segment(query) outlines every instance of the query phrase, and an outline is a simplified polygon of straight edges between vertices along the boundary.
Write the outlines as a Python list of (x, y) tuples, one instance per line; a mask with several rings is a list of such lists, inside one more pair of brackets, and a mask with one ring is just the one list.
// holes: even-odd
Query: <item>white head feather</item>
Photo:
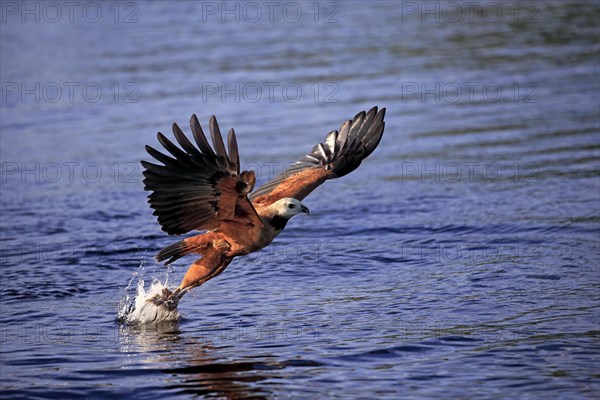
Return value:
[(284, 218), (289, 219), (298, 214), (304, 212), (308, 214), (310, 210), (305, 206), (298, 200), (294, 198), (284, 198), (277, 201), (268, 207), (272, 210), (273, 214)]

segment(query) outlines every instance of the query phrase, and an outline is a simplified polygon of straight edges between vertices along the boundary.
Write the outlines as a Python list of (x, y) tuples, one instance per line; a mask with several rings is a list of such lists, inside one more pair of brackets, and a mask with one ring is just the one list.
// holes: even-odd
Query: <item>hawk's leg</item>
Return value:
[(178, 288), (172, 292), (164, 287), (162, 295), (157, 295), (147, 301), (151, 301), (157, 305), (163, 305), (170, 309), (176, 308), (178, 303), (185, 293), (193, 288), (201, 285), (220, 274), (230, 263), (232, 258), (225, 255), (230, 247), (226, 241), (222, 240), (213, 242), (211, 247), (205, 251), (202, 258), (197, 260), (190, 266)]

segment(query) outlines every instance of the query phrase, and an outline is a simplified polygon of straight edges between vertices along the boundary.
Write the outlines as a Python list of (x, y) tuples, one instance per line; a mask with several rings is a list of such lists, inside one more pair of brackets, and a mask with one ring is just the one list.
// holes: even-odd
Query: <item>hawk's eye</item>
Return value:
[(287, 206), (291, 209), (295, 208), (295, 205), (294, 204), (290, 204)]

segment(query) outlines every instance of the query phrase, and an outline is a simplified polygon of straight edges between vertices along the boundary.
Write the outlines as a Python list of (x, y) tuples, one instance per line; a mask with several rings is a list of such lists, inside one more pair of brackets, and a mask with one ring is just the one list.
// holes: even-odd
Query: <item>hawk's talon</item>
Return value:
[(170, 310), (174, 310), (177, 306), (179, 301), (178, 297), (174, 296), (177, 292), (172, 292), (166, 288), (162, 288), (162, 294), (158, 294), (153, 297), (146, 300), (147, 302), (151, 302), (157, 306), (162, 306)]

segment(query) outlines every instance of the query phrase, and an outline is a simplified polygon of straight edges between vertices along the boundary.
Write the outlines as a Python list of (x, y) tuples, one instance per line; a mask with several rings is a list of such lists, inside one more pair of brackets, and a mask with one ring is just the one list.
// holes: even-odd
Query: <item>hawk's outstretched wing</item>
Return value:
[(385, 107), (378, 112), (377, 106), (366, 112), (360, 112), (354, 118), (343, 123), (338, 131), (333, 131), (328, 134), (324, 143), (317, 144), (312, 151), (275, 178), (251, 193), (250, 198), (254, 204), (263, 206), (271, 204), (282, 198), (290, 197), (302, 200), (317, 187), (328, 179), (341, 177), (355, 170), (366, 157), (372, 153), (381, 140), (385, 124), (383, 120), (385, 115)]
[(172, 235), (184, 234), (192, 230), (207, 230), (218, 229), (222, 224), (233, 223), (260, 226), (262, 223), (247, 195), (253, 188), (255, 181), (254, 171), (241, 172), (236, 137), (233, 128), (229, 132), (227, 153), (215, 116), (211, 117), (209, 126), (214, 149), (209, 145), (196, 116), (192, 115), (190, 124), (197, 147), (192, 144), (177, 125), (173, 123), (173, 133), (181, 149), (159, 132), (157, 136), (159, 141), (170, 154), (164, 154), (149, 146), (145, 147), (149, 154), (164, 165), (159, 165), (143, 161), (145, 190), (152, 191), (148, 200), (163, 230)]

